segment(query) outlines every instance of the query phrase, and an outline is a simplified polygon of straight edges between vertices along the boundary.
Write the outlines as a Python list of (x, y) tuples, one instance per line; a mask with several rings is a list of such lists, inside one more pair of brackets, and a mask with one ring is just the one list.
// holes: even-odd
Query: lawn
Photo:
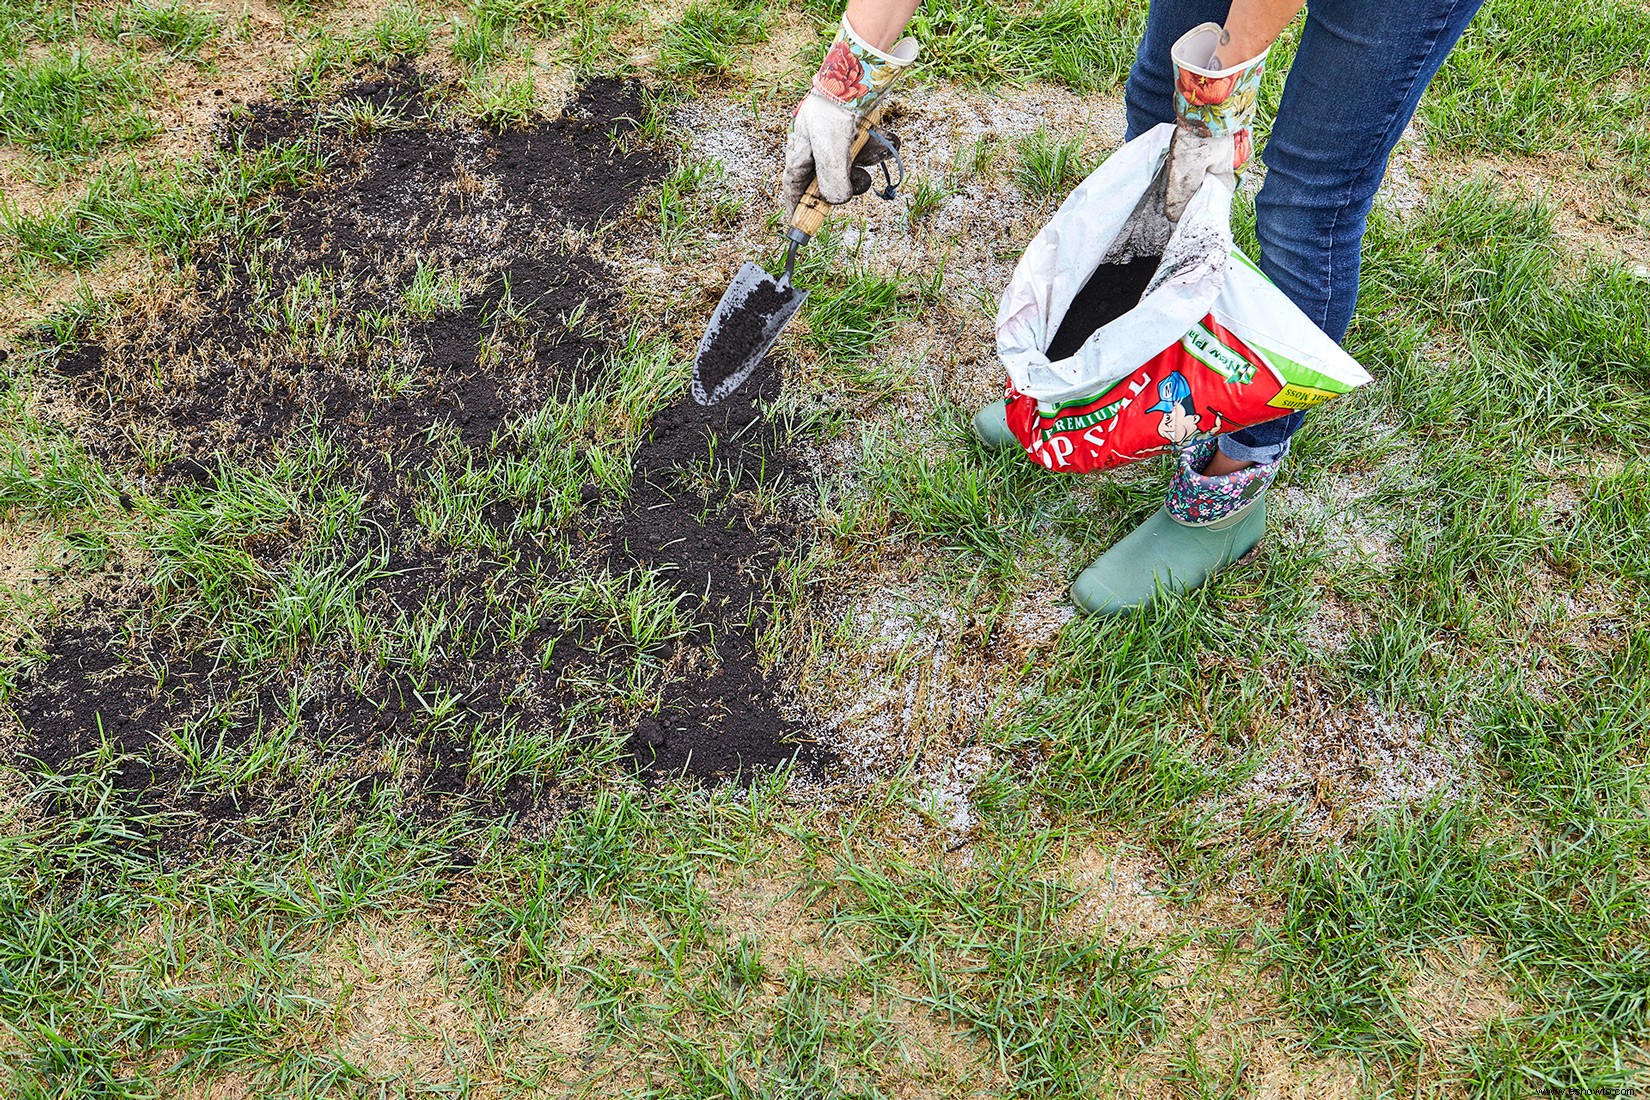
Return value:
[[(1650, 465), (1650, 10), (1636, 0), (1491, 0), (1425, 98), (1376, 206), (1349, 348), (1376, 382), (1315, 412), (1275, 490), (1267, 541), (1205, 590), (1118, 622), (1075, 617), (1063, 595), (1074, 572), (1159, 505), (1167, 462), (1066, 479), (973, 444), (967, 418), (1002, 390), (991, 319), (1016, 257), (1069, 190), (1122, 140), (1121, 87), (1146, 10), (1139, 0), (930, 1), (914, 25), (926, 58), (895, 111), (909, 179), (899, 199), (848, 206), (804, 252), (797, 277), (811, 295), (774, 354), (731, 400), (705, 409), (688, 397), (693, 349), (737, 265), (780, 260), (776, 187), (785, 128), (837, 12), (819, 0), (629, 5), (568, 0), (481, 0), (469, 5), (0, 0), (0, 1095), (19, 1098), (294, 1097), (1630, 1097), (1650, 1083)], [(1236, 236), (1253, 252), (1253, 177), (1236, 207)]]

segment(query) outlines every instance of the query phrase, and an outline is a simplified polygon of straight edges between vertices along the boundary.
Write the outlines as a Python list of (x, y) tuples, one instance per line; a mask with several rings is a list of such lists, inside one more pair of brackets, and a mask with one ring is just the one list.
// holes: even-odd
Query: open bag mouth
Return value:
[(1007, 373), (1009, 427), (1035, 462), (1063, 472), (1084, 472), (1143, 459), (1211, 436), (1291, 414), (1345, 393), (1370, 380), (1368, 374), (1279, 290), (1231, 241), (1231, 187), (1211, 174), (1175, 223), (1164, 214), (1167, 154), (1175, 126), (1164, 123), (1122, 146), (1077, 187), (1025, 250), (1001, 299), (997, 323), (997, 348)]

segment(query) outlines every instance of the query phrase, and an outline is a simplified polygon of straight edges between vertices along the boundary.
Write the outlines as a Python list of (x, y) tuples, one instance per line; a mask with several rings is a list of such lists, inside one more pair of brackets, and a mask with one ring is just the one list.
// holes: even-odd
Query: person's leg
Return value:
[(1187, 31), (1205, 22), (1225, 23), (1231, 0), (1151, 0), (1146, 28), (1137, 50), (1136, 60), (1131, 68), (1125, 91), (1126, 127), (1125, 140), (1131, 140), (1159, 123), (1175, 121), (1174, 87), (1175, 75), (1171, 58), (1171, 47)]
[[(1357, 296), (1362, 241), (1371, 207), (1392, 150), (1412, 117), (1421, 96), (1483, 0), (1315, 0), (1309, 7), (1297, 54), (1288, 74), (1275, 123), (1261, 156), (1268, 172), (1257, 199), (1257, 231), (1262, 247), (1260, 266), (1276, 285), (1331, 338), (1340, 341), (1349, 325)], [(1267, 464), (1286, 455), (1290, 438), (1304, 420), (1303, 412), (1223, 435), (1212, 471), (1247, 462)]]
[[(1274, 126), (1262, 157), (1268, 173), (1257, 200), (1262, 269), (1328, 336), (1342, 338), (1355, 306), (1362, 235), (1388, 158), (1425, 89), (1483, 0), (1313, 0)], [(1164, 507), (1083, 572), (1071, 587), (1073, 602), (1093, 613), (1116, 614), (1151, 602), (1159, 591), (1193, 589), (1258, 542), (1265, 527), (1265, 489), (1287, 453), (1290, 438), (1305, 417), (1300, 413), (1230, 433), (1183, 454)], [(1130, 83), (1131, 131), (1151, 124), (1159, 76), (1152, 64), (1137, 64)], [(1142, 44), (1141, 61), (1151, 52), (1167, 55), (1166, 43)]]
[(1285, 416), (1225, 434), (1218, 439), (1218, 450), (1206, 472), (1214, 476), (1227, 473), (1252, 463), (1263, 465), (1278, 461), (1288, 454), (1290, 437), (1305, 423), (1306, 414), (1304, 410), (1297, 410)]

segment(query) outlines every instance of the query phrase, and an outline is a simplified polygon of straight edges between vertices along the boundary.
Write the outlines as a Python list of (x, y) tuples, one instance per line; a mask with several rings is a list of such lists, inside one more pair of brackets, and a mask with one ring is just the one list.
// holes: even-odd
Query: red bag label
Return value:
[(1071, 400), (1051, 410), (1040, 409), (1037, 401), (1008, 387), (1007, 424), (1033, 459), (1055, 471), (1080, 473), (1119, 465), (1180, 448), (1187, 443), (1273, 419), (1334, 396), (1326, 392), (1288, 385), (1267, 362), (1209, 315), (1185, 336), (1098, 397)]

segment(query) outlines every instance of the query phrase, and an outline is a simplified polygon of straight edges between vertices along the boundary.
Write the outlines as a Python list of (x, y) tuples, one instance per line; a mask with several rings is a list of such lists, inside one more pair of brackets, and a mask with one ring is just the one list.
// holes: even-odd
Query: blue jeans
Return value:
[[(1484, 0), (1312, 0), (1271, 133), (1261, 157), (1268, 171), (1256, 201), (1261, 270), (1333, 340), (1343, 339), (1357, 298), (1362, 236), (1391, 152), (1412, 117), (1422, 94)], [(1230, 0), (1152, 0), (1146, 29), (1125, 89), (1129, 139), (1160, 123), (1174, 120), (1172, 45), (1185, 31), (1204, 22), (1225, 23)], [(1218, 447), (1230, 458), (1264, 463), (1283, 457), (1306, 414), (1299, 412), (1221, 436)]]

